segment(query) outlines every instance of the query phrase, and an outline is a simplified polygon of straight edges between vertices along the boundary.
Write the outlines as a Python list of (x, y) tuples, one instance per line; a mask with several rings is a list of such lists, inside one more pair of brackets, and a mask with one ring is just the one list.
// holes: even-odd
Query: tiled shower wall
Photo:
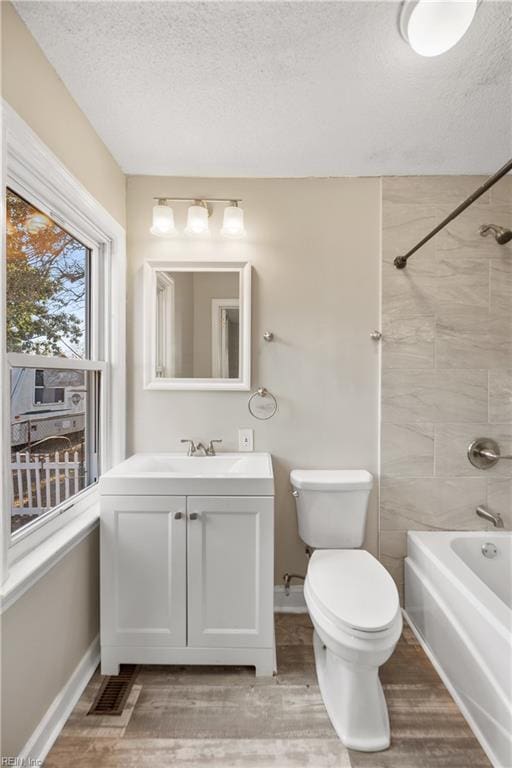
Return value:
[(491, 236), (484, 238), (479, 235), (480, 224), (493, 223), (512, 228), (512, 178), (504, 179), (414, 255), (402, 272), (392, 267), (394, 257), (408, 250), (479, 185), (483, 177), (396, 177), (383, 179), (382, 306), (382, 403), (380, 542), (381, 559), (402, 589), (407, 530), (453, 530), (489, 528), (474, 512), (479, 503), (502, 515), (507, 528), (512, 527), (512, 461), (502, 461), (487, 472), (473, 468), (466, 456), (467, 445), (479, 435), (496, 438), (503, 453), (512, 453), (512, 243), (500, 247)]

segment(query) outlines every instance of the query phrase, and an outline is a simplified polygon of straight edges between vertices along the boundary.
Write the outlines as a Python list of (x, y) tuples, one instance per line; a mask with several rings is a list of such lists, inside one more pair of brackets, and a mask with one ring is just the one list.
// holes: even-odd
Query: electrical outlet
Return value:
[(245, 429), (239, 429), (239, 451), (244, 452), (248, 452), (253, 451), (254, 447), (254, 430), (249, 428)]

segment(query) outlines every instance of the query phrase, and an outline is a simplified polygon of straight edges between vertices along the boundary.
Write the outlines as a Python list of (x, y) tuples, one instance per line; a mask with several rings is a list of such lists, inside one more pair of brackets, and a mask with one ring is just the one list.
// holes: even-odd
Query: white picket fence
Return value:
[(16, 452), (15, 459), (11, 464), (13, 495), (12, 514), (23, 514), (38, 515), (57, 505), (80, 491), (80, 472), (81, 462), (77, 451), (71, 453), (67, 451), (62, 454), (57, 453), (51, 459), (49, 454), (42, 456), (32, 456), (28, 453)]

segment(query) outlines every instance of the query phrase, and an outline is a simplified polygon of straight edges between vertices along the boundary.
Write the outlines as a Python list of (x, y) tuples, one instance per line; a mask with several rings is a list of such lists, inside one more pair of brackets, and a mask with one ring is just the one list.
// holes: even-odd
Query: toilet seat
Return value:
[(381, 563), (369, 553), (363, 550), (316, 550), (311, 557), (307, 573), (307, 581), (309, 602), (314, 603), (320, 612), (336, 627), (360, 637), (376, 638), (394, 628), (400, 611), (398, 591), (393, 580)]

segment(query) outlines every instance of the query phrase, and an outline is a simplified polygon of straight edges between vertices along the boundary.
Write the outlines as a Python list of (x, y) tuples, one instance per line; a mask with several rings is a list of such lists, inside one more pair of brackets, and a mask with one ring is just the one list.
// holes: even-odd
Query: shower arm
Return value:
[(398, 269), (404, 269), (409, 258), (432, 238), (480, 197), (505, 175), (512, 170), (512, 158), (467, 198), (420, 241), (404, 255), (397, 256), (394, 260), (394, 266)]

